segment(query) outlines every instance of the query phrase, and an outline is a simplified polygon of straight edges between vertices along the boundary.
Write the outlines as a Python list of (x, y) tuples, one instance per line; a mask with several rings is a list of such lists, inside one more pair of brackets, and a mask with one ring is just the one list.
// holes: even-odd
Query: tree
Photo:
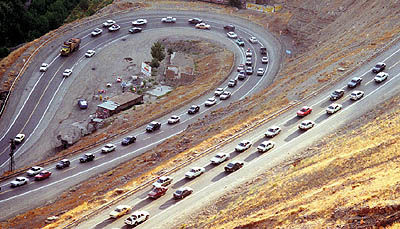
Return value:
[(240, 10), (242, 8), (242, 4), (241, 0), (229, 0), (229, 5), (235, 7), (239, 8)]
[(173, 53), (173, 49), (172, 48), (168, 48), (167, 53), (169, 54), (167, 55), (172, 55)]
[(158, 62), (161, 62), (165, 57), (165, 47), (159, 42), (155, 42), (151, 48), (151, 54), (153, 58), (152, 63), (154, 59), (158, 60)]
[(154, 68), (158, 68), (160, 64), (158, 60), (154, 58), (153, 58), (150, 64), (151, 67)]

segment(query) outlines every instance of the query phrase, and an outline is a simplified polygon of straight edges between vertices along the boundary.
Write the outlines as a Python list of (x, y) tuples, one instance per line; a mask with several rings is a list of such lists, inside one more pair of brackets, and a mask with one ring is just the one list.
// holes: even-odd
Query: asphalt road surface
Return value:
[[(195, 215), (196, 211), (207, 204), (212, 204), (214, 200), (226, 192), (264, 172), (270, 168), (278, 164), (284, 159), (307, 147), (320, 138), (351, 122), (381, 103), (397, 94), (400, 88), (400, 44), (395, 44), (385, 52), (366, 65), (362, 67), (346, 79), (338, 83), (331, 88), (317, 95), (311, 99), (262, 126), (218, 150), (214, 153), (221, 152), (230, 153), (230, 160), (219, 165), (209, 163), (214, 154), (209, 155), (170, 175), (174, 180), (165, 195), (155, 200), (148, 198), (147, 194), (152, 188), (147, 187), (119, 203), (132, 206), (133, 210), (147, 210), (150, 214), (150, 218), (145, 222), (141, 224), (136, 228), (173, 228), (174, 223), (178, 222), (181, 217)], [(117, 206), (110, 206), (110, 208), (81, 224), (78, 228), (127, 228), (123, 221), (129, 216), (124, 216), (118, 219), (109, 219), (108, 213)], [(342, 98), (335, 102), (343, 105), (343, 109), (329, 116), (326, 112), (326, 108), (333, 102), (329, 100), (329, 96), (332, 91), (341, 88), (345, 90), (345, 94)], [(384, 61), (388, 66), (385, 71), (390, 74), (389, 78), (380, 84), (373, 81), (375, 74), (370, 73), (371, 67), (378, 61)], [(171, 196), (177, 188), (188, 186), (194, 189), (194, 192), (183, 200), (176, 200)], [(237, 160), (244, 161), (244, 167), (233, 173), (226, 173), (223, 168), (228, 162)], [(196, 166), (204, 167), (207, 171), (197, 178), (187, 179), (184, 175), (190, 168)], [(271, 140), (276, 143), (275, 147), (266, 153), (259, 153), (256, 148), (263, 140)], [(238, 153), (233, 150), (242, 139), (250, 140), (254, 145), (245, 152)], [(280, 134), (270, 139), (264, 136), (266, 129), (274, 124), (283, 128)], [(296, 113), (304, 104), (313, 108), (313, 112), (304, 118), (297, 117)], [(353, 89), (347, 88), (347, 83), (353, 76), (359, 76), (363, 78), (361, 85)], [(299, 130), (298, 125), (303, 120), (311, 120), (317, 123), (314, 127), (306, 131)], [(360, 90), (366, 93), (359, 101), (350, 101), (349, 96), (353, 90)]]
[[(49, 179), (42, 181), (35, 181), (31, 178), (27, 185), (13, 189), (9, 187), (12, 179), (1, 182), (0, 204), (9, 208), (1, 210), (3, 220), (15, 214), (39, 205), (55, 197), (64, 190), (99, 173), (103, 172), (148, 150), (170, 137), (182, 132), (187, 126), (211, 111), (225, 106), (231, 102), (248, 96), (266, 87), (271, 83), (281, 64), (282, 52), (280, 45), (272, 36), (253, 24), (238, 19), (222, 16), (196, 12), (196, 17), (200, 17), (211, 25), (211, 31), (203, 31), (216, 39), (224, 39), (233, 46), (237, 57), (237, 64), (244, 62), (244, 49), (234, 44), (232, 39), (227, 38), (222, 27), (232, 22), (236, 25), (236, 33), (245, 40), (245, 48), (251, 48), (253, 55), (253, 65), (255, 69), (262, 67), (267, 70), (263, 76), (256, 76), (256, 72), (243, 81), (239, 81), (237, 87), (226, 89), (233, 93), (231, 97), (225, 101), (218, 100), (217, 104), (209, 108), (204, 107), (204, 102), (207, 98), (212, 97), (212, 92), (196, 100), (193, 104), (201, 105), (200, 113), (193, 115), (186, 114), (188, 107), (184, 107), (158, 120), (162, 123), (161, 130), (153, 133), (146, 133), (143, 126), (129, 134), (137, 137), (136, 143), (126, 147), (121, 147), (120, 142), (123, 136), (117, 140), (113, 141), (118, 147), (116, 151), (108, 154), (99, 154), (99, 147), (88, 151), (95, 153), (96, 157), (95, 161), (80, 165), (78, 161), (79, 156), (71, 158), (71, 167), (57, 172), (54, 165), (45, 168), (53, 173)], [(14, 115), (5, 117), (9, 117), (9, 123), (0, 140), (0, 148), (2, 152), (0, 159), (3, 168), (7, 166), (8, 152), (8, 140), (21, 132), (26, 134), (27, 139), (19, 148), (16, 153), (17, 157), (27, 153), (34, 143), (30, 138), (45, 130), (43, 126), (47, 119), (48, 111), (54, 104), (55, 99), (62, 99), (71, 83), (73, 77), (80, 73), (75, 71), (83, 67), (79, 66), (88, 62), (83, 55), (87, 49), (93, 49), (99, 52), (106, 51), (109, 42), (116, 42), (120, 39), (134, 39), (136, 34), (130, 34), (126, 31), (131, 27), (131, 21), (138, 18), (147, 18), (148, 24), (144, 29), (143, 34), (163, 29), (173, 35), (174, 29), (187, 29), (189, 35), (196, 29), (186, 21), (194, 15), (190, 12), (180, 13), (165, 13), (165, 16), (172, 15), (178, 19), (176, 24), (165, 24), (160, 22), (161, 16), (160, 12), (147, 12), (142, 14), (136, 13), (119, 18), (113, 18), (121, 27), (120, 31), (111, 33), (103, 29), (103, 34), (94, 38), (90, 36), (90, 32), (97, 27), (101, 27), (102, 19), (85, 26), (65, 36), (65, 40), (71, 37), (78, 37), (82, 38), (80, 50), (65, 58), (58, 55), (60, 44), (49, 45), (48, 50), (42, 52), (53, 53), (44, 56), (39, 54), (35, 61), (37, 65), (29, 67), (24, 76), (29, 74), (35, 81), (30, 85), (32, 89), (24, 99), (21, 95), (21, 101), (14, 111)], [(262, 45), (268, 48), (269, 64), (262, 64), (259, 49)], [(166, 120), (172, 115), (179, 115), (181, 119), (180, 123), (172, 126), (167, 125)], [(48, 71), (42, 74), (38, 71), (41, 62), (51, 63)], [(74, 72), (69, 78), (60, 77), (65, 68), (73, 68)], [(251, 45), (248, 41), (249, 36), (256, 36), (260, 42)], [(228, 80), (236, 77), (238, 72), (234, 71), (231, 75), (220, 87), (226, 88)], [(6, 111), (11, 112), (12, 108)]]

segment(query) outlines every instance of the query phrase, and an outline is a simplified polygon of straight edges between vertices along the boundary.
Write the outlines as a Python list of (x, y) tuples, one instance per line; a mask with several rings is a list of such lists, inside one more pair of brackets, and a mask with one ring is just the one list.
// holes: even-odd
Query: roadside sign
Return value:
[(142, 62), (141, 68), (141, 72), (147, 76), (151, 76), (151, 66), (148, 64), (144, 62)]

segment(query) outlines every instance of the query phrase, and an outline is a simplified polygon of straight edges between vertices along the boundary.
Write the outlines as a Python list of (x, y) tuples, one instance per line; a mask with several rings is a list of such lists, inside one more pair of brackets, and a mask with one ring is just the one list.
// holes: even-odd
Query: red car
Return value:
[(297, 110), (297, 116), (302, 117), (306, 116), (312, 112), (312, 108), (307, 106), (302, 107), (298, 112)]
[(51, 176), (52, 173), (49, 171), (44, 170), (42, 171), (37, 175), (35, 176), (35, 180), (43, 180)]
[(160, 197), (166, 193), (168, 189), (168, 188), (161, 186), (159, 187), (155, 187), (148, 193), (148, 197), (152, 198), (153, 199), (159, 198)]

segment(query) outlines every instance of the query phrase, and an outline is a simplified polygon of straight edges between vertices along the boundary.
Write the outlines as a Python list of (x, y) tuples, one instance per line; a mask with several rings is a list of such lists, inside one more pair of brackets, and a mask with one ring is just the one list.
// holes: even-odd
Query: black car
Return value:
[(378, 73), (384, 70), (386, 66), (386, 64), (382, 62), (377, 63), (372, 69), (373, 74), (374, 73)]
[(152, 123), (151, 121), (151, 123), (147, 125), (146, 130), (148, 132), (152, 132), (156, 130), (160, 129), (161, 125), (161, 123), (153, 121)]
[(138, 33), (142, 31), (142, 28), (136, 27), (132, 27), (134, 28), (129, 29), (129, 33), (133, 33), (131, 34), (135, 33)]
[(260, 48), (260, 52), (262, 55), (266, 55), (267, 54), (267, 50), (266, 47), (262, 47)]
[(188, 23), (191, 24), (197, 24), (202, 22), (202, 19), (196, 18), (192, 18), (188, 20)]
[(173, 193), (173, 197), (176, 199), (182, 199), (189, 195), (193, 192), (193, 189), (189, 187), (184, 187), (180, 188)]
[(227, 25), (226, 24), (223, 28), (227, 31), (231, 32), (235, 31), (235, 26), (231, 24)]
[(91, 161), (93, 161), (95, 157), (95, 155), (91, 153), (88, 153), (84, 154), (81, 158), (80, 156), (79, 160), (81, 163), (85, 163)]
[(353, 88), (361, 84), (362, 78), (360, 77), (354, 77), (348, 84), (347, 86), (350, 88)]
[(136, 137), (132, 136), (128, 136), (124, 138), (123, 139), (121, 143), (123, 145), (128, 145), (134, 143), (136, 141)]
[(344, 92), (344, 90), (340, 89), (339, 89), (335, 90), (335, 91), (331, 93), (330, 97), (330, 101), (331, 99), (332, 101), (340, 99), (342, 96), (343, 98)]
[(228, 87), (235, 87), (237, 83), (237, 80), (235, 79), (231, 79), (228, 83)]
[(199, 112), (200, 108), (200, 107), (196, 105), (193, 105), (189, 108), (188, 113), (189, 114), (194, 114), (198, 112)]
[(228, 172), (233, 172), (243, 167), (244, 163), (245, 162), (237, 161), (233, 161), (235, 162), (231, 162), (224, 167), (225, 171)]
[(56, 164), (56, 168), (58, 169), (62, 169), (70, 166), (70, 161), (68, 159), (64, 159), (62, 160)]

